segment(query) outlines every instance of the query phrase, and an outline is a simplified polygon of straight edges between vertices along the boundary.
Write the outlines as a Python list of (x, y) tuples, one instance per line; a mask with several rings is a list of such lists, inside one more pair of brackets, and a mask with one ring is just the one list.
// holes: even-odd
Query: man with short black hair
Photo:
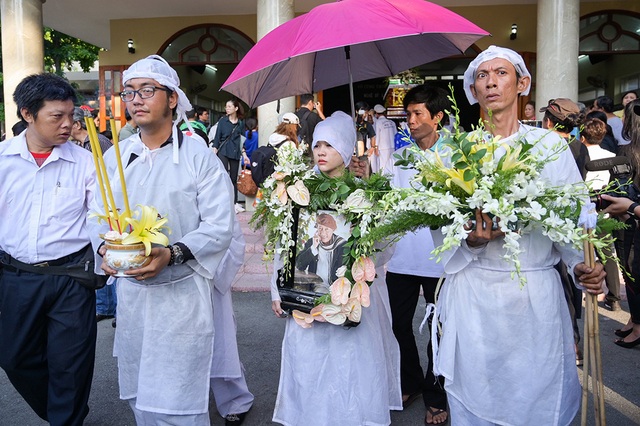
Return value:
[(630, 141), (625, 139), (622, 135), (623, 123), (621, 119), (613, 113), (614, 104), (612, 99), (606, 95), (597, 97), (594, 101), (591, 109), (597, 111), (601, 111), (605, 113), (607, 117), (607, 123), (611, 128), (614, 136), (617, 142), (618, 146), (630, 144)]
[(199, 106), (195, 108), (196, 118), (196, 119), (199, 123), (203, 125), (205, 129), (205, 133), (206, 135), (206, 130), (210, 124), (209, 115), (209, 110), (203, 107)]
[(13, 95), (19, 118), (28, 125), (25, 131), (0, 145), (0, 168), (3, 172), (3, 183), (0, 195), (0, 291), (0, 364), (16, 389), (38, 416), (54, 425), (81, 426), (89, 411), (88, 401), (93, 374), (96, 338), (95, 291), (64, 275), (55, 275), (63, 267), (77, 265), (87, 250), (91, 250), (89, 233), (86, 224), (88, 205), (93, 198), (95, 171), (91, 153), (69, 141), (74, 123), (75, 91), (66, 80), (53, 74), (38, 74), (26, 77), (18, 85)]
[[(428, 258), (426, 254), (433, 250), (434, 245), (430, 230), (425, 228), (405, 235), (396, 243), (394, 254), (387, 264), (386, 280), (392, 317), (393, 332), (399, 344), (401, 359), (401, 382), (403, 397), (403, 406), (407, 407), (417, 398), (422, 398), (426, 410), (425, 417), (425, 424), (444, 424), (448, 418), (446, 393), (444, 389), (444, 378), (434, 376), (432, 356), (428, 356), (426, 372), (422, 368), (413, 330), (413, 321), (421, 290), (426, 303), (435, 303), (435, 294), (439, 278), (444, 274), (442, 265)], [(446, 111), (451, 109), (446, 90), (434, 86), (421, 85), (411, 89), (406, 95), (403, 101), (411, 134), (419, 148), (428, 152), (435, 152), (441, 140), (439, 130)], [(383, 173), (391, 175), (391, 184), (398, 188), (410, 188), (417, 171), (394, 165), (394, 161), (389, 160)], [(406, 145), (394, 153), (401, 155), (407, 149)], [(432, 341), (426, 350), (431, 353)]]
[(300, 141), (310, 145), (312, 141), (313, 133), (317, 124), (321, 121), (325, 119), (323, 112), (322, 106), (320, 102), (314, 102), (314, 98), (313, 94), (304, 94), (300, 96), (300, 101), (301, 107), (294, 113), (298, 116), (300, 123), (300, 127), (298, 131), (298, 136)]

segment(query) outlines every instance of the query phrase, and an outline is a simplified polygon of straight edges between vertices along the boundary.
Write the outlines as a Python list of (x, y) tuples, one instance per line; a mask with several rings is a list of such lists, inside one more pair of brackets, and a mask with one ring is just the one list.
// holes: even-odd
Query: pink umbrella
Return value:
[(321, 5), (304, 14), (281, 25), (263, 37), (246, 55), (231, 74), (221, 89), (233, 94), (252, 107), (289, 96), (309, 93), (349, 83), (353, 107), (352, 82), (393, 75), (413, 67), (463, 52), (474, 42), (488, 33), (464, 18), (442, 7), (423, 0), (344, 0)]

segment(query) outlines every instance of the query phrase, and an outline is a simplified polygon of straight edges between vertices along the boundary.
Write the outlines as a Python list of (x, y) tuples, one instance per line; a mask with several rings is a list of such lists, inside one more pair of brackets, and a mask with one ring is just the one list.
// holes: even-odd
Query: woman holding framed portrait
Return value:
[[(384, 273), (380, 271), (370, 288), (370, 306), (366, 309), (358, 326), (350, 328), (315, 322), (311, 328), (302, 328), (291, 318), (287, 319), (283, 342), (279, 388), (273, 421), (285, 425), (325, 426), (329, 424), (352, 425), (390, 425), (390, 410), (402, 410), (402, 403), (399, 376), (399, 348), (392, 331), (388, 295), (384, 280)], [(316, 172), (332, 177), (340, 177), (346, 170), (355, 149), (356, 135), (353, 119), (343, 112), (337, 112), (316, 126), (313, 137), (312, 149)], [(314, 231), (296, 259), (296, 269), (327, 276), (327, 283), (334, 275), (336, 251), (343, 246), (338, 231), (340, 224), (333, 215), (319, 211), (313, 223)], [(276, 260), (275, 271), (272, 280), (272, 308), (276, 316), (285, 317), (277, 287), (277, 271), (283, 262)], [(381, 252), (377, 259), (378, 268), (382, 268), (391, 253)], [(332, 249), (320, 254), (322, 244)], [(316, 242), (316, 255), (311, 251)]]

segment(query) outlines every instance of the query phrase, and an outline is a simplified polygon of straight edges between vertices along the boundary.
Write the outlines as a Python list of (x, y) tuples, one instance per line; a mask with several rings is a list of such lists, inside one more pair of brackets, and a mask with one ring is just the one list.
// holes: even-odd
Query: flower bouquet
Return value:
[[(139, 268), (147, 265), (150, 261), (149, 255), (151, 250), (151, 244), (155, 243), (166, 247), (169, 243), (168, 238), (162, 231), (171, 232), (165, 225), (167, 219), (160, 216), (154, 207), (139, 205), (139, 210), (135, 211), (133, 217), (127, 217), (123, 214), (117, 219), (112, 220), (104, 215), (97, 215), (101, 221), (115, 224), (116, 230), (112, 228), (109, 232), (99, 235), (105, 242), (106, 252), (103, 259), (109, 267), (118, 271), (117, 277), (129, 277), (123, 272), (129, 269)], [(128, 228), (130, 232), (123, 231)]]
[(375, 206), (391, 188), (386, 176), (376, 175), (367, 180), (361, 180), (348, 173), (336, 178), (331, 178), (308, 169), (304, 161), (303, 154), (306, 147), (302, 144), (297, 148), (292, 142), (279, 147), (274, 173), (263, 184), (263, 200), (258, 206), (250, 223), (255, 229), (264, 227), (267, 240), (265, 244), (265, 260), (269, 261), (276, 257), (282, 260), (283, 266), (280, 274), (286, 277), (293, 273), (293, 263), (291, 253), (297, 249), (294, 231), (297, 215), (295, 210), (303, 208), (310, 213), (325, 209), (334, 210), (350, 224), (350, 235), (345, 245), (345, 252), (341, 268), (337, 272), (338, 277), (330, 286), (327, 294), (317, 296), (314, 301), (314, 307), (308, 312), (293, 309), (292, 316), (301, 327), (309, 328), (314, 321), (327, 322), (336, 325), (353, 325), (360, 322), (363, 307), (369, 306), (369, 288), (375, 277), (375, 266), (371, 256), (382, 248), (370, 241), (363, 239), (379, 222), (378, 211)]
[[(385, 213), (384, 224), (370, 233), (366, 238), (374, 240), (424, 227), (441, 228), (444, 240), (432, 253), (439, 262), (444, 252), (461, 244), (471, 231), (476, 208), (494, 218), (494, 227), (503, 231), (504, 260), (513, 266), (512, 277), (518, 275), (521, 285), (526, 284), (526, 277), (521, 273), (519, 256), (522, 251), (518, 243), (522, 235), (537, 227), (553, 242), (572, 245), (580, 250), (587, 238), (600, 250), (610, 242), (610, 238), (599, 238), (583, 232), (584, 208), (588, 198), (588, 192), (583, 182), (554, 187), (540, 177), (544, 166), (569, 146), (562, 140), (545, 150), (538, 148), (539, 139), (531, 143), (524, 137), (506, 142), (488, 132), (481, 123), (470, 132), (443, 130), (443, 139), (436, 151), (423, 151), (414, 144), (403, 152), (396, 164), (418, 170), (411, 187), (395, 189), (384, 196), (381, 203)], [(457, 119), (458, 109), (452, 95), (450, 99)]]

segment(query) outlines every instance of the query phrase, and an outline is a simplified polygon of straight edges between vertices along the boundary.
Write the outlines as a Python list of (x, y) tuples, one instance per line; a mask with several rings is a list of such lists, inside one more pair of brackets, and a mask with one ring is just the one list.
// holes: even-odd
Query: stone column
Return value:
[[(293, 18), (294, 18), (294, 0), (257, 0), (257, 36), (259, 40), (270, 31)], [(271, 102), (258, 107), (259, 146), (263, 146), (267, 144), (269, 135), (273, 133), (278, 124), (278, 116), (286, 112), (294, 112), (295, 108), (295, 97), (289, 97), (280, 100), (279, 111), (277, 101)], [(253, 207), (254, 197), (246, 197), (245, 206), (248, 211), (254, 211)]]
[(13, 101), (13, 92), (21, 80), (28, 75), (42, 72), (44, 68), (44, 53), (42, 7), (44, 0), (0, 0), (0, 12), (2, 32), (2, 49), (4, 102), (5, 106), (5, 128), (8, 137), (12, 137), (11, 128), (18, 120), (16, 113), (16, 106)]
[[(294, 0), (257, 0), (257, 35), (259, 40), (270, 31), (294, 17)], [(277, 111), (277, 100), (258, 107), (259, 137), (259, 145), (266, 145), (270, 134), (274, 131), (278, 124), (277, 117), (286, 112), (294, 112), (295, 108), (295, 97), (280, 99), (280, 105), (279, 114)]]
[[(579, 13), (580, 5), (579, 0), (539, 0), (537, 6), (537, 27), (536, 106), (538, 110), (547, 104), (550, 99), (562, 97), (568, 98), (574, 101), (578, 101), (578, 63), (579, 41)], [(541, 118), (542, 114), (536, 111), (537, 119)]]

